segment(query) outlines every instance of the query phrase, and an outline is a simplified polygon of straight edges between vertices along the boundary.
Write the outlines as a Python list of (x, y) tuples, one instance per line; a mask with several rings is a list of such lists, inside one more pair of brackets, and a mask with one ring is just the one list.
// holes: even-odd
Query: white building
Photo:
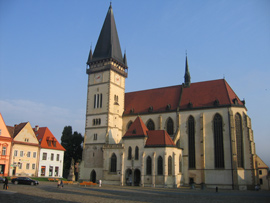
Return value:
[(65, 150), (62, 146), (47, 127), (42, 127), (36, 126), (34, 130), (35, 133), (40, 144), (40, 153), (38, 171), (38, 177), (51, 177), (55, 178), (62, 177), (63, 175), (64, 152)]

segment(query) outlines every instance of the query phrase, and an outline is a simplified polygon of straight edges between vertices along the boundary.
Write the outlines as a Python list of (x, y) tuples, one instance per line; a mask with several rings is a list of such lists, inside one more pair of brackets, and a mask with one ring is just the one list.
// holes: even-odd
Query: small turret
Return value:
[(185, 81), (184, 85), (185, 87), (189, 87), (191, 82), (191, 79), (188, 66), (188, 61), (187, 56), (186, 54), (186, 58), (185, 71), (185, 76), (184, 77)]

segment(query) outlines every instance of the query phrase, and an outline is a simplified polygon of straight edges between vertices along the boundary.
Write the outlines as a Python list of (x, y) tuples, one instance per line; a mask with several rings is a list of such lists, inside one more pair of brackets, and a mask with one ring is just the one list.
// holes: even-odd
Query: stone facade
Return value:
[[(256, 155), (251, 120), (248, 116), (244, 101), (240, 100), (225, 80), (208, 81), (199, 83), (190, 83), (190, 76), (186, 57), (186, 67), (185, 81), (182, 85), (125, 94), (125, 81), (127, 74), (126, 55), (120, 60), (113, 54), (105, 56), (97, 45), (94, 54), (90, 51), (88, 62), (89, 69), (87, 69), (88, 83), (85, 137), (83, 155), (83, 159), (80, 165), (79, 176), (81, 180), (90, 180), (95, 181), (102, 178), (103, 183), (121, 185), (133, 185), (159, 187), (180, 187), (191, 183), (204, 184), (209, 188), (240, 189), (252, 189), (258, 182), (258, 176), (256, 168)], [(174, 144), (169, 147), (167, 145), (151, 147), (147, 147), (148, 133), (143, 137), (138, 136), (131, 139), (123, 139), (128, 131), (130, 125), (139, 117), (146, 127), (150, 121), (154, 128), (146, 131), (157, 130), (167, 131)], [(116, 39), (107, 44), (103, 30), (109, 29), (114, 30), (107, 22), (113, 17), (110, 5), (98, 42), (110, 46), (119, 47)], [(130, 146), (133, 152), (137, 147), (139, 151), (139, 158), (128, 157)], [(162, 168), (162, 174), (158, 175), (158, 157), (163, 161)], [(151, 172), (145, 165), (149, 164), (146, 159), (151, 159)], [(110, 39), (119, 38), (112, 30)], [(114, 49), (109, 46), (109, 51)], [(172, 167), (167, 166), (171, 163)]]

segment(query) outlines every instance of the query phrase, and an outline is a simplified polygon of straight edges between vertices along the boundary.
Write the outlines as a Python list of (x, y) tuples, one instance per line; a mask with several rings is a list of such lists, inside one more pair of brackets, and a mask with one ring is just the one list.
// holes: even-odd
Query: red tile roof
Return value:
[[(64, 147), (61, 145), (51, 132), (47, 127), (38, 127), (40, 128), (36, 131), (35, 132), (35, 128), (33, 128), (34, 131), (40, 144), (40, 147), (43, 148), (59, 150), (65, 151)], [(49, 142), (48, 141), (52, 142), (51, 143), (51, 146), (49, 146)], [(55, 142), (55, 147), (53, 143), (53, 142)]]
[(152, 131), (148, 131), (148, 139), (147, 139), (145, 147), (167, 147), (171, 146), (172, 147), (176, 147), (175, 143), (173, 142), (171, 138), (165, 130), (154, 130)]
[(233, 100), (236, 98), (239, 104), (243, 106), (243, 104), (228, 84), (224, 79), (220, 79), (222, 80), (218, 80), (208, 81), (204, 82), (192, 83), (189, 88), (183, 88), (182, 96), (180, 106), (180, 110), (189, 108), (189, 103), (193, 104), (192, 105), (192, 108), (196, 108), (215, 107), (214, 101), (218, 101), (219, 105), (219, 106), (234, 105)]
[(123, 139), (130, 138), (136, 138), (143, 137), (147, 137), (147, 139), (145, 147), (171, 147), (169, 146), (175, 147), (175, 145), (171, 138), (165, 130), (155, 130), (149, 131), (145, 125), (140, 117), (137, 117), (128, 130), (123, 137)]
[(11, 137), (14, 139), (18, 134), (24, 127), (27, 123), (28, 122), (23, 122), (25, 123), (21, 123), (17, 125), (14, 125), (14, 127), (10, 126), (7, 126), (7, 128), (9, 132)]
[[(219, 106), (229, 106), (236, 105), (244, 107), (243, 103), (224, 79), (220, 79), (218, 80), (208, 81), (195, 83), (191, 83), (190, 87), (185, 88), (181, 85), (161, 88), (127, 93), (125, 95), (125, 108), (124, 115), (135, 114), (145, 114), (149, 113), (149, 107), (153, 108), (151, 112), (156, 112), (175, 111), (178, 107), (180, 110), (184, 110), (192, 108), (213, 108)], [(171, 106), (168, 109), (168, 103)], [(234, 101), (238, 101), (235, 104)]]
[(127, 138), (132, 137), (130, 138), (139, 137), (146, 137), (147, 135), (148, 128), (147, 130), (147, 128), (143, 122), (140, 117), (137, 117), (123, 137), (123, 138)]
[(153, 112), (165, 111), (167, 107), (168, 103), (171, 107), (169, 108), (172, 110), (176, 110), (178, 106), (179, 98), (180, 98), (181, 86), (179, 85), (177, 86), (167, 87), (155, 89), (126, 93), (125, 96), (125, 109), (124, 114), (129, 114), (132, 109), (133, 109), (135, 114), (142, 113), (146, 113), (149, 111), (149, 107), (152, 106), (153, 108)]

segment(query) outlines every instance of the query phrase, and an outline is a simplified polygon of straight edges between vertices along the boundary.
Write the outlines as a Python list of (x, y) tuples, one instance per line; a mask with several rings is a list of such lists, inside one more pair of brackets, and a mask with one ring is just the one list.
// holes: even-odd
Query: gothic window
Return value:
[(163, 159), (160, 155), (158, 158), (158, 175), (163, 175)]
[(128, 160), (131, 160), (132, 156), (132, 148), (130, 146), (128, 149)]
[(167, 132), (169, 135), (173, 135), (174, 133), (174, 124), (172, 119), (170, 117), (167, 121), (167, 127), (166, 125)]
[(152, 119), (149, 119), (147, 123), (147, 126), (148, 130), (155, 130), (155, 125)]
[(150, 156), (148, 156), (146, 162), (147, 160), (146, 167), (146, 175), (151, 175), (152, 173), (152, 160)]
[(95, 132), (94, 136), (94, 140), (97, 140), (97, 134)]
[(168, 175), (172, 175), (172, 158), (170, 155), (168, 158)]
[(194, 121), (194, 117), (192, 116), (190, 116), (188, 120), (188, 142), (189, 164), (189, 168), (196, 168), (195, 159), (195, 132)]
[(111, 165), (110, 172), (116, 172), (117, 164), (117, 158), (114, 152), (111, 157)]
[(94, 97), (94, 108), (102, 108), (102, 94), (95, 94)]
[(236, 137), (236, 141), (237, 155), (237, 159), (238, 167), (244, 168), (243, 167), (243, 144), (242, 127), (241, 116), (238, 112), (235, 116), (235, 123)]
[(223, 137), (223, 123), (222, 118), (220, 114), (216, 114), (214, 118), (214, 146), (215, 164), (215, 168), (224, 168), (224, 154)]
[(127, 131), (129, 129), (133, 122), (132, 121), (129, 121), (128, 125), (127, 123)]
[(136, 146), (135, 151), (135, 160), (138, 160), (139, 158), (139, 150), (138, 146)]

